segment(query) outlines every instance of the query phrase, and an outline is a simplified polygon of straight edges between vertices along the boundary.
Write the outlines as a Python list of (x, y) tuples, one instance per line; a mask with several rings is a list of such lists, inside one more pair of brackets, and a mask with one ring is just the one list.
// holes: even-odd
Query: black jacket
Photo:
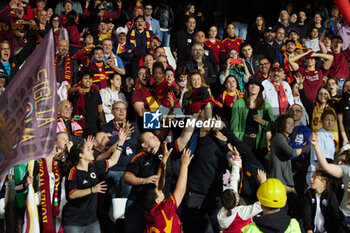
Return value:
[[(337, 199), (335, 195), (332, 191), (324, 191), (321, 196), (320, 201), (320, 205), (321, 211), (324, 217), (324, 226), (326, 231), (335, 233), (339, 232), (343, 232), (341, 225), (341, 213), (339, 209), (339, 205)], [(312, 189), (308, 189), (304, 195), (303, 199), (304, 203), (303, 219), (304, 227), (305, 231), (310, 230), (314, 230), (314, 222), (316, 211), (316, 192)]]
[[(9, 76), (9, 82), (11, 81), (19, 69), (19, 68), (25, 60), (31, 53), (35, 48), (36, 42), (35, 38), (31, 38), (28, 43), (17, 55), (13, 56), (9, 59), (9, 61), (11, 68), (11, 72)], [(4, 70), (6, 70), (2, 63), (0, 61), (0, 68)]]
[[(210, 59), (204, 59), (202, 60), (204, 67), (205, 72), (204, 75), (205, 83), (209, 85), (217, 83), (217, 79), (214, 68), (213, 67), (209, 60)], [(190, 72), (192, 72), (196, 70), (198, 70), (197, 63), (194, 59), (193, 59), (186, 61), (186, 63), (185, 63)]]
[(154, 13), (154, 18), (158, 20), (159, 20), (160, 26), (160, 28), (165, 29), (171, 29), (173, 25), (174, 21), (174, 14), (172, 8), (167, 5), (163, 4), (160, 4), (155, 8)]

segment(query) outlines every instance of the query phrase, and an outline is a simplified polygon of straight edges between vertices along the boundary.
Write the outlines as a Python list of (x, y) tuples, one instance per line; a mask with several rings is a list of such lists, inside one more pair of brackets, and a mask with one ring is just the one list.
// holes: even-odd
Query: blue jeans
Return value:
[(247, 25), (239, 22), (234, 22), (236, 31), (235, 32), (235, 36), (242, 38), (244, 40), (246, 39), (247, 33)]
[(130, 200), (128, 200), (126, 204), (125, 217), (125, 232), (128, 233), (140, 233), (144, 232), (145, 226), (144, 212), (144, 208), (143, 205), (137, 202)]
[(95, 222), (89, 225), (85, 226), (63, 226), (63, 232), (66, 233), (100, 233), (100, 226), (98, 221)]
[(109, 193), (112, 198), (116, 198), (114, 197), (121, 198), (127, 198), (130, 193), (131, 189), (131, 186), (124, 184), (123, 179), (124, 171), (113, 171), (109, 170), (106, 176), (106, 178), (112, 181), (113, 185), (113, 187), (109, 188)]
[(165, 47), (169, 47), (170, 45), (170, 30), (168, 31), (164, 31), (160, 30), (160, 39), (163, 43), (164, 48)]
[(338, 94), (342, 94), (344, 84), (347, 79), (343, 78), (344, 79), (337, 79), (338, 83), (338, 91), (337, 89)]

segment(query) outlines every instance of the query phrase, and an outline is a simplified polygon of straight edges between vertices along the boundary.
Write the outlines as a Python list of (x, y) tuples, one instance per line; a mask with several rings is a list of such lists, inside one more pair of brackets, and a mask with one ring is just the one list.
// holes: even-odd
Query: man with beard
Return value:
[(95, 47), (92, 51), (93, 56), (93, 60), (90, 64), (90, 67), (93, 73), (93, 83), (100, 89), (107, 88), (108, 84), (107, 80), (110, 74), (114, 73), (115, 71), (111, 65), (104, 61), (104, 52), (102, 48), (100, 47)]
[(154, 93), (152, 93), (149, 84), (150, 79), (150, 75), (149, 70), (144, 66), (142, 66), (137, 69), (137, 80), (139, 84), (133, 92), (132, 95), (132, 101), (133, 106), (138, 118), (137, 117), (137, 122), (140, 130), (143, 129), (142, 122), (143, 124), (143, 119), (142, 121), (144, 111), (156, 111), (159, 107), (159, 103), (158, 105), (157, 101), (154, 96)]
[(264, 41), (259, 42), (254, 49), (255, 54), (260, 54), (266, 57), (272, 63), (276, 61), (276, 50), (278, 46), (278, 45), (275, 41), (276, 35), (275, 31), (272, 30), (272, 27), (268, 27), (264, 35)]
[(192, 47), (194, 43), (198, 43), (201, 44), (204, 50), (205, 59), (208, 59), (214, 69), (214, 71), (217, 75), (217, 63), (216, 58), (213, 52), (209, 47), (204, 44), (205, 38), (205, 33), (202, 31), (197, 31), (194, 38), (194, 42), (186, 47), (185, 56), (184, 58), (185, 60), (186, 61), (191, 58), (191, 55)]
[(280, 115), (285, 114), (288, 108), (294, 104), (292, 92), (290, 87), (287, 82), (283, 81), (284, 75), (284, 71), (282, 67), (275, 67), (271, 69), (271, 73), (270, 77), (262, 82), (264, 89), (263, 94), (264, 100), (271, 104), (273, 115), (275, 119)]
[(216, 84), (216, 78), (214, 69), (212, 65), (209, 61), (210, 60), (206, 58), (204, 54), (204, 50), (203, 45), (199, 43), (195, 43), (192, 47), (192, 59), (186, 61), (186, 65), (190, 72), (192, 72), (196, 70), (199, 70), (202, 74), (205, 80), (205, 84), (211, 85)]
[(267, 79), (270, 75), (270, 70), (271, 64), (267, 58), (265, 57), (261, 58), (260, 58), (258, 62), (259, 66), (259, 69), (257, 73), (256, 73), (252, 75), (259, 78), (263, 81)]
[(66, 40), (62, 39), (58, 41), (58, 53), (55, 58), (55, 65), (57, 81), (58, 86), (61, 86), (62, 83), (66, 81), (67, 83), (67, 90), (69, 90), (73, 84), (77, 82), (76, 78), (78, 71), (78, 67), (76, 61), (72, 59), (68, 52), (69, 52), (69, 44)]

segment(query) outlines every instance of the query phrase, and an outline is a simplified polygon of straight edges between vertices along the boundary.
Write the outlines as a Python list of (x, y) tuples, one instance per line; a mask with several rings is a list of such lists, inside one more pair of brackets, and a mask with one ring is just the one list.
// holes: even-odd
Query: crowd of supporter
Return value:
[[(16, 74), (34, 49), (49, 32), (53, 34), (55, 49), (54, 61), (57, 87), (57, 133), (53, 151), (49, 156), (35, 161), (33, 175), (29, 175), (27, 163), (17, 165), (8, 171), (0, 193), (0, 232), (22, 233), (29, 184), (34, 187), (41, 231), (46, 233), (107, 232), (141, 233), (146, 232), (206, 233), (233, 232), (292, 232), (325, 233), (350, 232), (350, 46), (350, 27), (332, 1), (308, 1), (296, 8), (291, 1), (285, 4), (274, 21), (263, 11), (256, 14), (251, 22), (228, 16), (230, 0), (202, 1), (206, 7), (186, 1), (68, 0), (63, 1), (29, 0), (10, 0), (0, 4), (0, 24), (36, 25), (38, 29), (8, 30), (3, 25), (0, 34), (0, 96), (9, 84), (16, 81)], [(159, 114), (161, 126), (156, 129), (147, 128)], [(153, 112), (153, 120), (146, 122), (148, 112)]]

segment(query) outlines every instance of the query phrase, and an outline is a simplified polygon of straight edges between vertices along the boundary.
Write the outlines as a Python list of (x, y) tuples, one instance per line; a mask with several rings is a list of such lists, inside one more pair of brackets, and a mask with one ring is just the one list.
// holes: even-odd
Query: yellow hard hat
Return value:
[(286, 190), (284, 186), (281, 181), (275, 178), (269, 178), (271, 179), (267, 179), (264, 183), (262, 183), (257, 191), (257, 197), (262, 206), (264, 206), (272, 208), (281, 208), (285, 206), (287, 199)]

